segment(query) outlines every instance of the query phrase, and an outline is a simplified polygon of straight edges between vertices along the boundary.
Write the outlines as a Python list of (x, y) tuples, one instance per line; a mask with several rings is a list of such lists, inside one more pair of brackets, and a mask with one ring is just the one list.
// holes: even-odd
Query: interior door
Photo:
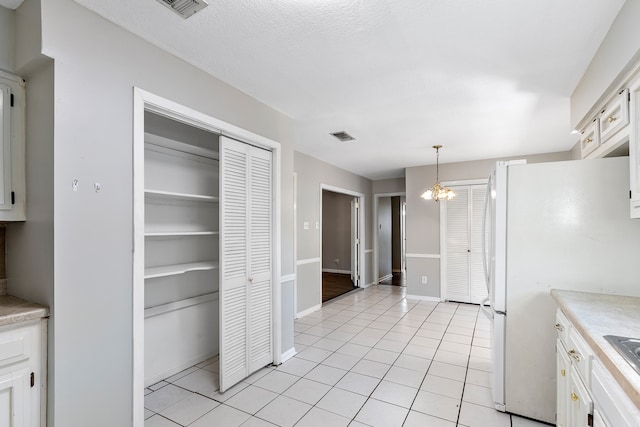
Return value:
[(270, 152), (221, 136), (220, 143), (220, 284), (219, 292), (220, 310), (220, 390), (224, 391), (272, 361), (271, 307), (272, 235), (272, 165)]
[(359, 201), (357, 197), (352, 199), (351, 204), (351, 278), (354, 286), (359, 287), (360, 285), (360, 261), (359, 257), (360, 249), (360, 245), (359, 208), (360, 210)]

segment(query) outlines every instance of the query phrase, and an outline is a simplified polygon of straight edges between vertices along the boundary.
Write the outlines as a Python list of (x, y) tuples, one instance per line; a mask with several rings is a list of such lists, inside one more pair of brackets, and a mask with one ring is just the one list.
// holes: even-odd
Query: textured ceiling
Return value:
[[(78, 3), (295, 119), (296, 150), (372, 179), (403, 176), (404, 167), (436, 163), (433, 144), (443, 144), (442, 163), (569, 150), (577, 140), (569, 127), (569, 98), (625, 0), (539, 0), (535, 1), (491, 0), (209, 0), (210, 6), (185, 21), (154, 0), (76, 0)], [(339, 142), (328, 133), (345, 130), (356, 138), (355, 142)]]

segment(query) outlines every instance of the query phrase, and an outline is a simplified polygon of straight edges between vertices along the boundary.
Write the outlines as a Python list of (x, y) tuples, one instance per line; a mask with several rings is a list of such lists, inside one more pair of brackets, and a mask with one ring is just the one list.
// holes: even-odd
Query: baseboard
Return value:
[(392, 274), (388, 274), (384, 276), (379, 278), (378, 281), (379, 282), (385, 281), (386, 280), (394, 278)]
[(442, 300), (438, 297), (427, 296), (417, 295), (413, 295), (407, 294), (405, 299), (410, 299), (426, 301), (441, 302)]
[(351, 273), (351, 271), (349, 270), (327, 269), (323, 268), (322, 271), (324, 273), (347, 274), (348, 275), (352, 274)]
[(376, 283), (372, 282), (371, 283), (365, 284), (360, 287), (363, 288), (367, 288), (371, 286), (376, 285)]
[(289, 359), (295, 356), (297, 353), (294, 346), (281, 355), (281, 363), (283, 363), (287, 361)]
[(296, 319), (306, 316), (322, 308), (322, 304), (318, 304), (318, 305), (313, 306), (310, 308), (297, 313), (296, 315)]

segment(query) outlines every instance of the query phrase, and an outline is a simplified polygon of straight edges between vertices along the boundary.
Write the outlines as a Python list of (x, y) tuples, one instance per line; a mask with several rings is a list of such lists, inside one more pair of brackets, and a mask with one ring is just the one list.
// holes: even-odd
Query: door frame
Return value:
[(144, 112), (149, 111), (180, 122), (241, 141), (271, 151), (273, 163), (273, 203), (272, 280), (273, 364), (280, 364), (282, 358), (281, 311), (281, 145), (277, 142), (139, 88), (134, 86), (133, 92), (133, 234), (132, 281), (133, 285), (132, 324), (132, 351), (133, 373), (132, 377), (133, 427), (144, 427), (144, 245), (144, 130)]
[[(446, 205), (447, 207), (446, 200), (440, 203), (440, 217), (439, 221), (440, 225), (440, 297), (443, 302), (445, 298), (447, 286), (447, 276), (446, 272), (447, 264), (447, 255), (446, 246), (447, 240), (446, 225), (447, 214)], [(463, 180), (442, 182), (441, 185), (455, 189), (455, 187), (464, 187), (476, 185), (487, 185), (488, 179), (485, 178), (481, 179)]]
[(327, 184), (320, 183), (319, 206), (319, 240), (320, 270), (320, 304), (322, 304), (322, 264), (323, 260), (322, 253), (323, 231), (323, 219), (322, 215), (323, 209), (323, 191), (325, 190), (354, 197), (357, 198), (360, 205), (359, 211), (358, 230), (358, 234), (360, 237), (360, 244), (358, 248), (358, 257), (360, 269), (360, 274), (359, 287), (363, 288), (366, 287), (365, 278), (366, 280), (366, 273), (364, 270), (365, 262), (364, 258), (365, 238), (364, 228), (365, 214), (365, 194), (347, 189)]
[[(383, 197), (406, 197), (406, 192), (394, 192), (390, 193), (382, 193), (374, 194), (374, 217), (375, 231), (373, 234), (373, 267), (374, 271), (373, 278), (373, 283), (378, 284), (380, 279), (379, 274), (379, 263), (378, 232), (378, 219), (379, 199)], [(406, 252), (405, 255), (405, 261), (406, 259)]]

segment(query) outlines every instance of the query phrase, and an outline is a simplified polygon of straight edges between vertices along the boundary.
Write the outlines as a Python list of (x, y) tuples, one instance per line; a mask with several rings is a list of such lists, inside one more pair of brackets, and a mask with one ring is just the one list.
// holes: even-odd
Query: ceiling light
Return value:
[(433, 200), (438, 203), (441, 200), (449, 200), (453, 199), (456, 195), (454, 191), (448, 188), (442, 186), (439, 181), (439, 149), (442, 148), (442, 145), (434, 145), (433, 147), (436, 151), (436, 183), (421, 195), (422, 198), (426, 200)]
[(352, 141), (356, 139), (347, 133), (348, 132), (342, 131), (338, 131), (340, 132), (334, 132), (330, 134), (342, 142)]

